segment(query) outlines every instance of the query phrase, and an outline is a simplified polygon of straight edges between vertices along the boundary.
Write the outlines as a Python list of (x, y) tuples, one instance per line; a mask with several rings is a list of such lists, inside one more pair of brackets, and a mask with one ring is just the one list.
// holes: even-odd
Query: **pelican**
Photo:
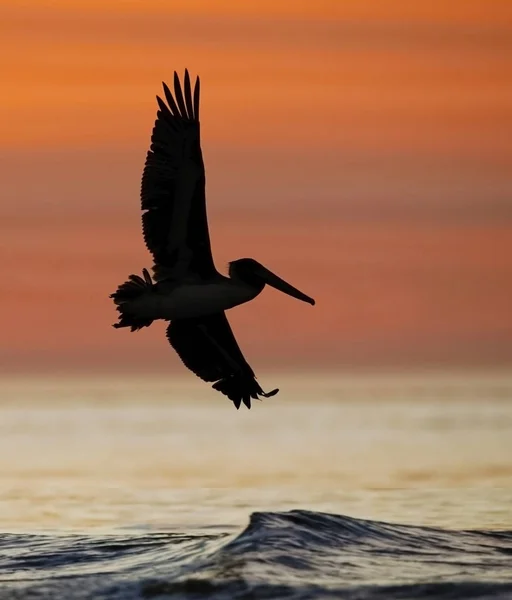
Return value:
[(174, 71), (174, 96), (164, 82), (163, 89), (167, 104), (157, 95), (158, 110), (144, 167), (141, 185), (142, 226), (144, 241), (153, 258), (152, 275), (144, 268), (141, 276), (133, 274), (110, 295), (120, 316), (115, 328), (129, 328), (133, 332), (149, 326), (156, 320), (168, 321), (166, 337), (187, 368), (230, 399), (238, 410), (242, 402), (250, 409), (252, 399), (268, 398), (276, 394), (278, 389), (265, 393), (256, 380), (255, 374), (241, 352), (224, 311), (256, 298), (267, 284), (290, 296), (313, 305), (315, 301), (282, 279), (252, 258), (243, 258), (229, 262), (229, 277), (220, 274), (215, 267), (211, 251), (205, 201), (205, 170), (201, 151), (199, 111), (200, 82), (198, 76), (192, 91), (189, 73), (185, 70), (182, 88), (178, 75)]

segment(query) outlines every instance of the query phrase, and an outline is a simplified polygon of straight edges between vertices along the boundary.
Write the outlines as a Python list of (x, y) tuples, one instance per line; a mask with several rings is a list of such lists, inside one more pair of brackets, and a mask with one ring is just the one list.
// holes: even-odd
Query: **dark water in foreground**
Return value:
[(512, 531), (460, 531), (400, 525), (300, 510), (252, 513), (248, 526), (236, 532), (228, 527), (193, 531), (129, 533), (101, 535), (4, 534), (0, 542), (0, 598), (72, 598), (81, 599), (188, 598), (238, 599), (275, 598), (301, 599), (307, 598), (387, 599), (424, 598), (512, 598)]

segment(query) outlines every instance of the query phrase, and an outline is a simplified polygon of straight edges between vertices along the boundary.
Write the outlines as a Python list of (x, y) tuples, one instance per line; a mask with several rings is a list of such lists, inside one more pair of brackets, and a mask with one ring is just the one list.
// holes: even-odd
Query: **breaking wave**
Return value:
[(460, 598), (512, 598), (512, 531), (459, 531), (379, 522), (302, 510), (252, 513), (248, 526), (242, 532), (202, 529), (195, 531), (118, 533), (105, 535), (2, 534), (0, 544), (0, 598), (49, 598), (128, 600), (137, 598), (230, 599), (286, 598), (292, 600), (311, 598), (383, 599)]

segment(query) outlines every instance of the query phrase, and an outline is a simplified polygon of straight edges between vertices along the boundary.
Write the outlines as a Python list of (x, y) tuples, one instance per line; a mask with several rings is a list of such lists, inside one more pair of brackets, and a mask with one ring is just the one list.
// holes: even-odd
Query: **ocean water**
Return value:
[(192, 377), (2, 379), (0, 387), (0, 598), (130, 599), (141, 598), (348, 598), (353, 600), (395, 598), (512, 598), (512, 378), (506, 375), (332, 376), (281, 375), (270, 373), (261, 377), (266, 387), (280, 386), (281, 394), (238, 412), (229, 401)]

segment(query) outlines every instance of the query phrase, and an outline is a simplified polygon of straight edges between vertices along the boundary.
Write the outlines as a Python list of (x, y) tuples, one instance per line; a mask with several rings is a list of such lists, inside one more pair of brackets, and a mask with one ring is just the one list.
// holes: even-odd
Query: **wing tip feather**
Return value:
[(194, 84), (193, 92), (192, 90), (189, 70), (186, 67), (184, 73), (183, 88), (182, 86), (178, 72), (173, 72), (174, 95), (165, 81), (161, 81), (162, 86), (167, 105), (159, 95), (155, 95), (160, 108), (167, 111), (174, 117), (199, 122), (199, 116), (200, 84), (200, 78), (197, 74)]

